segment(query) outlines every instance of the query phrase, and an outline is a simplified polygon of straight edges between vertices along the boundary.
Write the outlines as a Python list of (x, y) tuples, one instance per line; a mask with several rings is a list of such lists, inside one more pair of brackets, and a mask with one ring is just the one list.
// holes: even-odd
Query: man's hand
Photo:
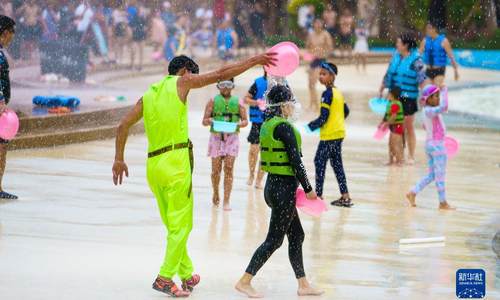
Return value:
[(459, 79), (459, 75), (458, 70), (456, 67), (454, 70), (454, 77), (455, 81), (458, 81)]
[(306, 194), (307, 199), (312, 200), (316, 200), (318, 198), (316, 192), (314, 190), (310, 191), (310, 192)]
[(276, 66), (277, 59), (276, 57), (277, 53), (273, 52), (269, 52), (268, 54), (267, 52), (253, 57), (258, 65), (269, 66)]
[(129, 176), (128, 172), (128, 168), (125, 162), (123, 161), (119, 161), (115, 160), (112, 169), (113, 177), (113, 181), (115, 185), (119, 184), (121, 185), (123, 181), (123, 174), (125, 173), (126, 178), (127, 177)]

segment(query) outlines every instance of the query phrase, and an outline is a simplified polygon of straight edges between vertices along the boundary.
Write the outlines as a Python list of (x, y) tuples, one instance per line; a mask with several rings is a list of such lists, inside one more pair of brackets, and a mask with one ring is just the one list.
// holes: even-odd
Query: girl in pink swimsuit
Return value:
[(428, 85), (423, 89), (421, 101), (424, 106), (423, 110), (424, 116), (424, 125), (426, 132), (426, 153), (428, 160), (429, 173), (420, 180), (410, 191), (406, 196), (411, 206), (416, 207), (415, 199), (417, 194), (433, 181), (435, 182), (437, 188), (439, 200), (439, 209), (454, 209), (446, 202), (445, 183), (446, 168), (447, 158), (447, 154), (444, 142), (446, 131), (445, 125), (443, 121), (442, 114), (448, 111), (448, 98), (447, 89), (444, 85), (440, 88), (434, 85)]

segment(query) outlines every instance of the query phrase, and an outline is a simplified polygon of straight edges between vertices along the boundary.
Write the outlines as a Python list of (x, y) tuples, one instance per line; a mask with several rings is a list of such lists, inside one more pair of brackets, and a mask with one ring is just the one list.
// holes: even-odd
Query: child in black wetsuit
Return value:
[(296, 191), (299, 181), (310, 200), (318, 198), (308, 180), (307, 175), (301, 159), (301, 139), (299, 131), (285, 119), (293, 114), (293, 98), (289, 89), (282, 85), (275, 85), (267, 95), (270, 108), (260, 131), (261, 153), (261, 159), (262, 169), (269, 173), (267, 179), (264, 190), (265, 201), (272, 211), (269, 229), (266, 239), (255, 252), (244, 274), (234, 288), (252, 298), (262, 296), (251, 286), (251, 281), (258, 271), (270, 257), (274, 251), (280, 247), (286, 234), (289, 244), (289, 258), (296, 277), (298, 281), (298, 295), (321, 295), (323, 292), (310, 286), (305, 276), (302, 253), (302, 245), (304, 238), (304, 234), (296, 207)]

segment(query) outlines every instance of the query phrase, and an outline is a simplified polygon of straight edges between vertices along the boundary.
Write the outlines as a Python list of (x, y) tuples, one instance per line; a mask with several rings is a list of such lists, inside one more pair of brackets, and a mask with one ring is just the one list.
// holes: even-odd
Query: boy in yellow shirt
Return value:
[(344, 119), (348, 115), (349, 111), (344, 101), (343, 95), (338, 89), (334, 87), (334, 83), (338, 70), (336, 65), (326, 62), (322, 62), (319, 79), (320, 83), (326, 86), (326, 90), (322, 93), (321, 110), (320, 116), (315, 120), (308, 124), (309, 129), (313, 131), (320, 128), (320, 140), (314, 161), (316, 172), (316, 192), (319, 197), (322, 197), (325, 174), (327, 161), (329, 160), (336, 176), (341, 195), (339, 199), (331, 202), (331, 205), (351, 208), (352, 204), (348, 190), (342, 159), (342, 143), (345, 136), (345, 130)]

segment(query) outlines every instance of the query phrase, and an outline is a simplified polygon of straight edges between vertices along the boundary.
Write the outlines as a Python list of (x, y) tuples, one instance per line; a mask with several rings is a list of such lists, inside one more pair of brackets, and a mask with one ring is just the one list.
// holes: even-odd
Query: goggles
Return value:
[(234, 84), (232, 81), (221, 81), (217, 83), (217, 88), (221, 89), (225, 88), (229, 88), (230, 89), (234, 88), (235, 85)]

